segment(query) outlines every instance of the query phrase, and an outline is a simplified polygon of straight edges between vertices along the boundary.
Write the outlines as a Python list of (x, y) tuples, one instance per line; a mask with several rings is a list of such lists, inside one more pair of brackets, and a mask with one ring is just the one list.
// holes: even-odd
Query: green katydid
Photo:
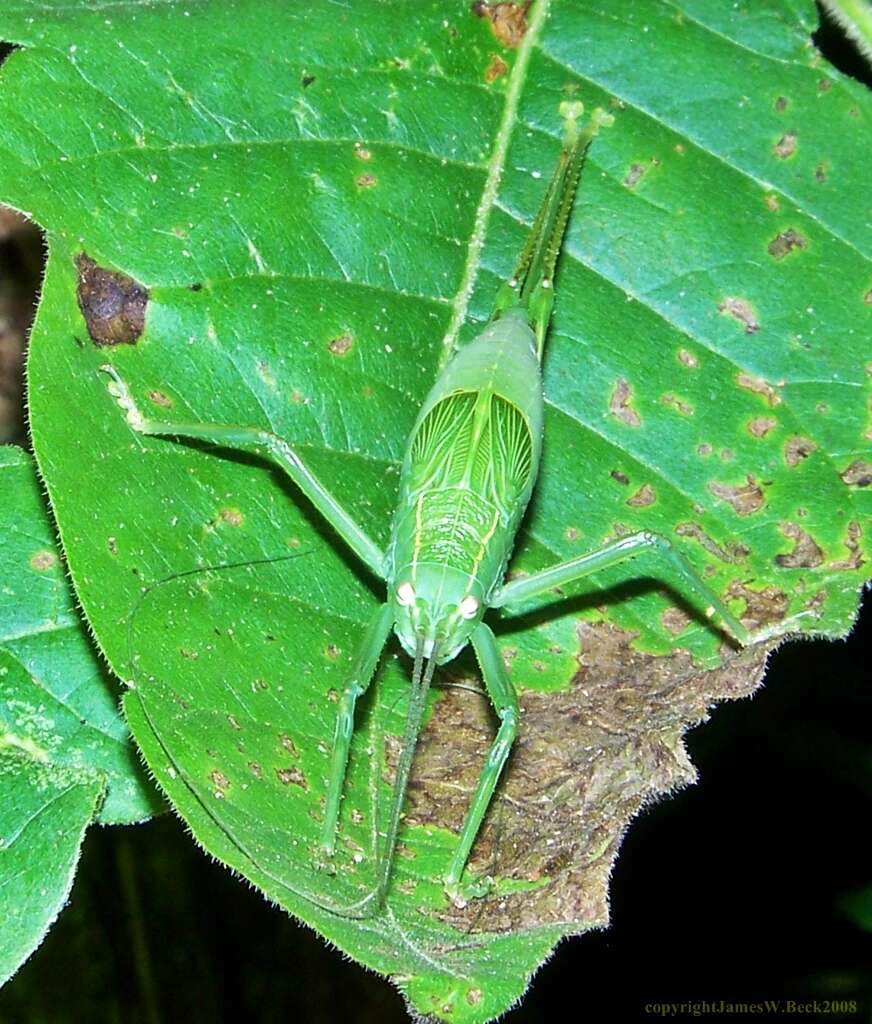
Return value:
[(501, 286), (489, 321), (477, 339), (453, 354), (425, 399), (408, 440), (389, 547), (382, 552), (284, 439), (260, 429), (210, 423), (157, 422), (143, 416), (126, 384), (110, 365), (102, 368), (111, 378), (109, 388), (133, 429), (143, 434), (189, 438), (263, 454), (285, 471), (361, 561), (387, 585), (387, 595), (367, 627), (338, 705), (320, 844), (322, 862), (334, 853), (357, 700), (370, 684), (392, 629), (413, 661), (411, 692), (386, 835), (379, 855), (375, 888), (361, 904), (378, 911), (386, 897), (408, 779), (434, 668), (452, 660), (471, 642), (499, 724), (443, 881), (447, 894), (457, 902), (483, 891), (474, 881), (462, 886), (466, 865), (519, 727), (519, 704), (492, 632), (483, 617), (489, 608), (503, 608), (616, 565), (646, 550), (658, 555), (670, 583), (688, 594), (742, 644), (748, 641), (748, 631), (667, 539), (647, 531), (622, 537), (599, 549), (524, 578), (504, 581), (515, 538), (537, 478), (543, 435), (543, 393), (540, 367), (554, 299), (553, 277), (589, 142), (612, 117), (597, 109), (584, 127), (577, 125), (581, 104), (565, 104), (566, 141), (513, 277)]

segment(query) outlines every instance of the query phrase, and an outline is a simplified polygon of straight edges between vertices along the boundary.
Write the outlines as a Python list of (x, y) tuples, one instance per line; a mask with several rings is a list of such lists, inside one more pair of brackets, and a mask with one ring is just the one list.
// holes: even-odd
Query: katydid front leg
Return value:
[(684, 557), (666, 537), (647, 531), (642, 531), (619, 539), (597, 550), (523, 578), (514, 580), (500, 587), (490, 600), (490, 607), (500, 607), (536, 596), (557, 587), (583, 578), (595, 572), (611, 568), (648, 550), (656, 554), (671, 580), (678, 583), (677, 592), (683, 596), (689, 594), (703, 604), (706, 617), (717, 619), (735, 639), (745, 646), (751, 639), (747, 629), (729, 610), (725, 603), (716, 595)]
[(144, 435), (182, 437), (206, 441), (221, 447), (251, 451), (264, 455), (287, 474), (367, 567), (380, 579), (384, 579), (384, 554), (307, 466), (293, 448), (280, 437), (266, 430), (233, 425), (196, 422), (174, 423), (151, 420), (142, 414), (127, 385), (112, 365), (106, 364), (100, 367), (111, 379), (108, 389), (126, 415), (128, 424), (136, 431)]
[(336, 834), (342, 793), (346, 776), (350, 744), (354, 727), (354, 713), (357, 700), (368, 688), (393, 625), (393, 610), (388, 602), (377, 609), (368, 626), (361, 643), (353, 670), (340, 699), (334, 734), (333, 748), (321, 838), (321, 847), (326, 856), (331, 857), (335, 851)]

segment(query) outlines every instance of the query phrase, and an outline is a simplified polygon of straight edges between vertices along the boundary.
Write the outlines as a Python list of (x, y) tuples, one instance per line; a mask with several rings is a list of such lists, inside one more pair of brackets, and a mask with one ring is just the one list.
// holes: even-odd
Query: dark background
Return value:
[[(691, 733), (687, 742), (701, 782), (644, 813), (630, 829), (612, 879), (611, 928), (563, 943), (535, 980), (522, 1006), (508, 1014), (505, 1022), (646, 1020), (648, 1003), (794, 1001), (856, 1002), (856, 1012), (820, 1014), (828, 1020), (872, 1020), (872, 864), (866, 830), (872, 818), (872, 701), (868, 651), (872, 625), (872, 601), (867, 593), (864, 612), (848, 641), (789, 643), (773, 657), (765, 687), (752, 699), (718, 706), (710, 722)], [(43, 945), (0, 995), (0, 1024), (176, 1024), (222, 1024), (229, 1021), (379, 1024), (407, 1021), (401, 999), (387, 983), (346, 960), (195, 848), (178, 818), (167, 816), (143, 826), (89, 830), (71, 901)], [(0, 223), (0, 397), (7, 420), (0, 423), (0, 440), (24, 439), (14, 415), (15, 378), (42, 249), (38, 232)], [(826, 17), (814, 40), (830, 62), (872, 87), (869, 70)], [(25, 298), (9, 300), (9, 283)]]

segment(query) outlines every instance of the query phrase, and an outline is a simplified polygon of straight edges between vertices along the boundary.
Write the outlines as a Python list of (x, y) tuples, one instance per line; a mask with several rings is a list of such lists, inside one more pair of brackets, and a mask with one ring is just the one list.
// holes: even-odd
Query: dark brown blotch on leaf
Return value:
[(787, 229), (779, 234), (769, 243), (767, 250), (770, 256), (776, 260), (781, 260), (792, 251), (795, 249), (805, 249), (808, 245), (807, 239), (799, 232), (794, 229)]
[(741, 387), (763, 397), (770, 406), (778, 406), (781, 402), (781, 397), (772, 385), (768, 383), (764, 380), (747, 373), (742, 372), (737, 375), (736, 382)]
[(753, 474), (747, 474), (745, 485), (728, 485), (713, 481), (708, 483), (708, 490), (717, 498), (731, 505), (739, 516), (747, 516), (758, 512), (766, 503), (762, 489)]
[(121, 344), (136, 344), (144, 329), (145, 315), (149, 295), (146, 288), (127, 275), (101, 267), (84, 253), (80, 253), (76, 258), (79, 281), (77, 289), (77, 300), (86, 323), (89, 336), (96, 346), (105, 347)]
[(284, 785), (292, 784), (300, 787), (306, 791), (308, 788), (308, 784), (304, 775), (299, 768), (293, 767), (288, 768), (276, 768), (276, 775), (279, 781)]
[(729, 316), (737, 320), (744, 326), (746, 335), (756, 333), (760, 328), (760, 323), (752, 306), (746, 299), (737, 297), (727, 297), (718, 304), (718, 311), (723, 315)]
[(690, 537), (697, 541), (706, 551), (725, 563), (735, 563), (747, 557), (750, 550), (744, 545), (736, 541), (730, 541), (723, 545), (718, 543), (706, 533), (699, 524), (691, 522), (679, 523), (675, 530), (676, 535), (684, 537)]
[(625, 502), (628, 506), (635, 507), (644, 507), (655, 503), (656, 499), (656, 494), (652, 485), (645, 483)]
[(795, 153), (797, 146), (797, 134), (793, 132), (786, 132), (778, 141), (774, 147), (774, 154), (780, 159), (786, 159), (790, 157)]
[(506, 74), (508, 70), (508, 64), (496, 54), (492, 56), (488, 66), (485, 71), (484, 77), (485, 81), (489, 84)]
[(859, 523), (855, 521), (848, 522), (845, 544), (849, 554), (847, 558), (839, 559), (829, 563), (829, 568), (838, 571), (851, 571), (860, 569), (865, 564), (865, 560), (860, 549), (861, 528)]
[(775, 559), (776, 564), (782, 568), (815, 568), (825, 560), (821, 549), (808, 532), (791, 522), (782, 522), (778, 525), (784, 536), (793, 541), (793, 549), (788, 553), (777, 555)]
[(633, 163), (625, 176), (622, 183), (626, 188), (634, 188), (644, 175), (647, 169), (645, 165), (637, 163)]
[(58, 561), (57, 555), (53, 552), (49, 550), (43, 550), (34, 554), (31, 558), (29, 563), (32, 568), (37, 571), (46, 571), (54, 567)]
[(808, 438), (800, 436), (794, 436), (789, 438), (785, 446), (785, 460), (788, 466), (794, 468), (803, 460), (817, 450), (817, 444)]
[(523, 3), (496, 3), (474, 2), (471, 7), (472, 13), (479, 17), (488, 19), (494, 36), (505, 46), (509, 48), (517, 48), (523, 40), (528, 28), (526, 17), (531, 2)]
[(872, 484), (872, 462), (859, 459), (853, 462), (843, 471), (839, 474), (842, 481), (849, 486), (866, 487)]
[(747, 423), (747, 428), (750, 434), (757, 438), (763, 438), (772, 430), (778, 426), (778, 422), (774, 417), (759, 416), (754, 418)]
[(329, 351), (335, 355), (344, 355), (352, 348), (353, 338), (351, 334), (346, 332), (330, 340), (328, 344)]
[(620, 378), (616, 383), (615, 387), (609, 399), (609, 412), (628, 426), (637, 427), (641, 426), (641, 418), (636, 410), (631, 407), (632, 391), (630, 384), (626, 379)]

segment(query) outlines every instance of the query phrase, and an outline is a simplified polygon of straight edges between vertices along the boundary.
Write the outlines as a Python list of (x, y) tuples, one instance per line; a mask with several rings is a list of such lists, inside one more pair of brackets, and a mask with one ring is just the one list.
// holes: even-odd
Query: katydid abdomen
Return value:
[(467, 642), (487, 606), (492, 591), (502, 580), (516, 533), (535, 484), (541, 449), (543, 395), (536, 342), (525, 311), (515, 306), (491, 323), (473, 342), (453, 356), (426, 398), (409, 439), (403, 467), (386, 573), (396, 607), (395, 630), (405, 649), (412, 655), (423, 638), (425, 658), (436, 652), (439, 664), (451, 660)]

